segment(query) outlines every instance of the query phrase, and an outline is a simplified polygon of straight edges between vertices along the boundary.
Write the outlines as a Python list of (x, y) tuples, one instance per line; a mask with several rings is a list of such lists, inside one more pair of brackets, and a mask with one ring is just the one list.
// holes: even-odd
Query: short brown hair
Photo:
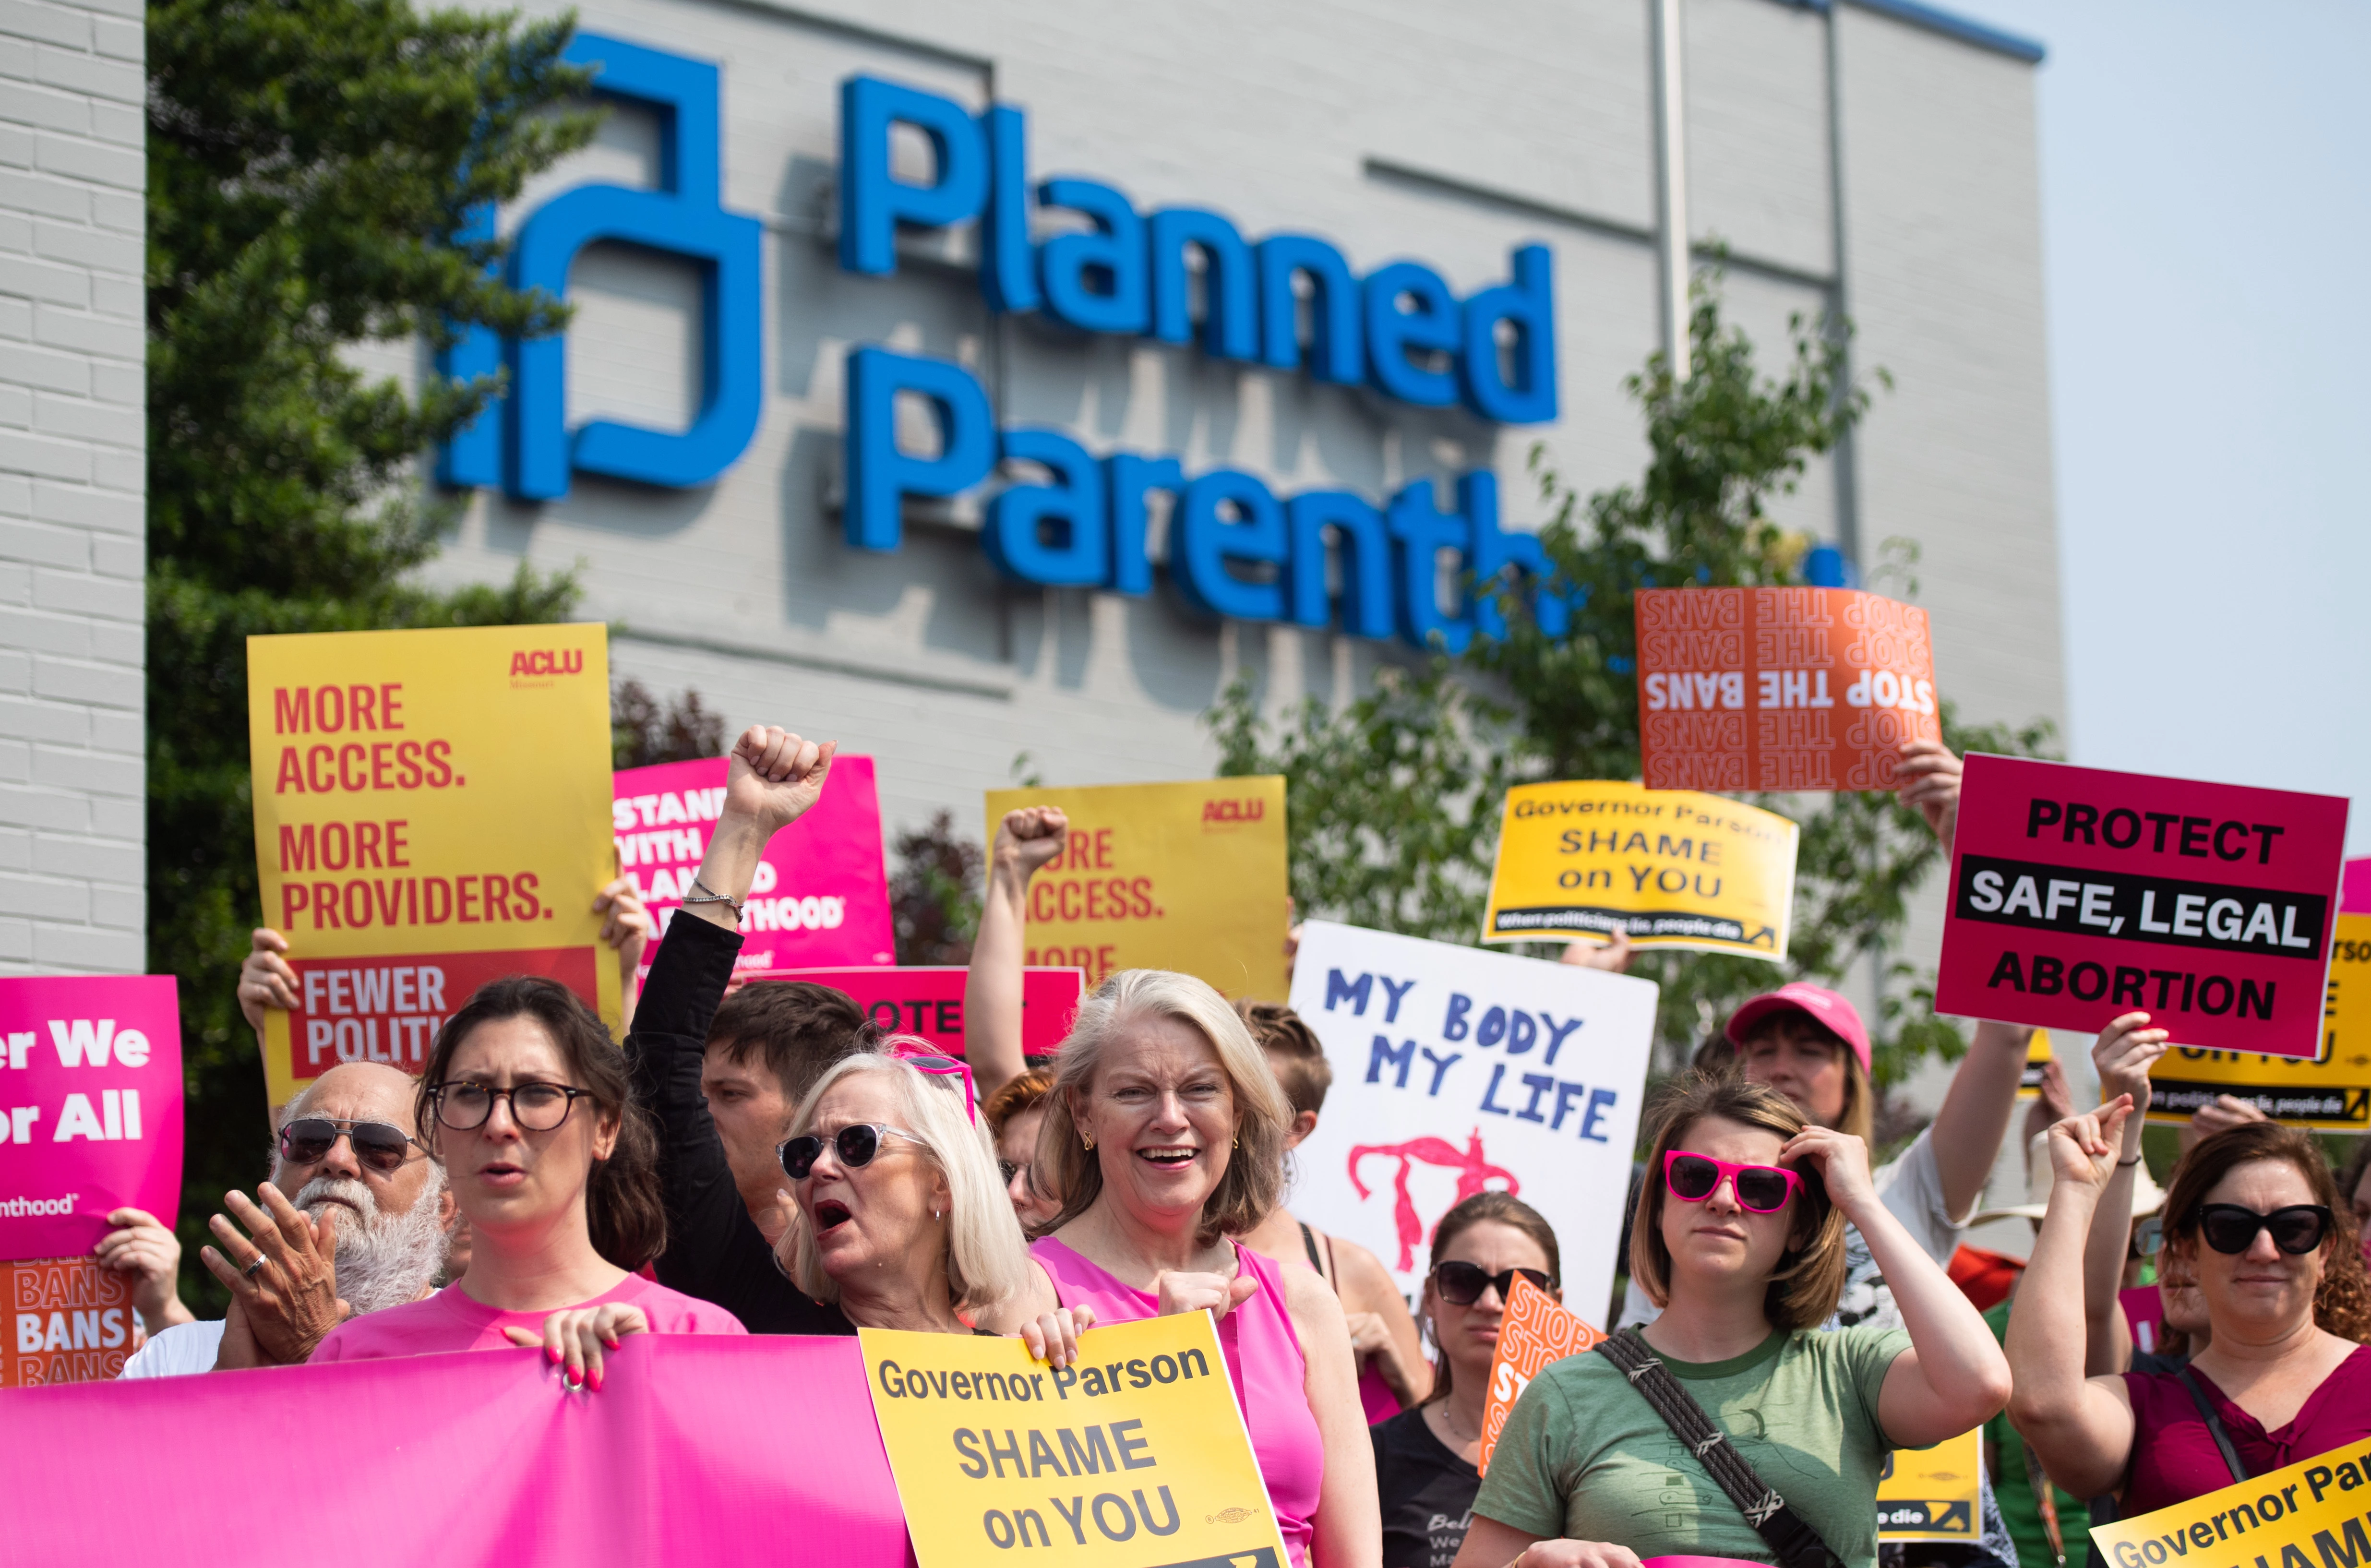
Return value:
[(1234, 1009), (1267, 1057), (1295, 1114), (1320, 1112), (1333, 1079), (1332, 1067), (1316, 1035), (1290, 1007), (1278, 1003), (1255, 1001), (1247, 997), (1237, 1000)]
[(866, 1014), (846, 992), (811, 982), (753, 981), (742, 986), (719, 1005), (708, 1032), (708, 1045), (721, 1049), (734, 1065), (746, 1065), (754, 1055), (777, 1078), (786, 1098), (803, 1103), (821, 1076), (839, 1059), (860, 1046), (867, 1037)]
[[(1784, 1142), (1810, 1125), (1799, 1110), (1779, 1091), (1732, 1074), (1709, 1074), (1695, 1070), (1668, 1084), (1650, 1112), (1656, 1128), (1632, 1228), (1629, 1274), (1657, 1308), (1668, 1307), (1671, 1255), (1660, 1231), (1667, 1188), (1662, 1170), (1665, 1157), (1699, 1120), (1716, 1117), (1773, 1133)], [(1805, 1168), (1786, 1249), (1765, 1288), (1764, 1313), (1774, 1327), (1782, 1331), (1815, 1328), (1833, 1315), (1843, 1294), (1846, 1271), (1845, 1218), (1831, 1203), (1817, 1171)]]
[(2194, 1255), (2200, 1223), (2200, 1209), (2212, 1189), (2231, 1170), (2243, 1164), (2265, 1160), (2287, 1163), (2304, 1176), (2315, 1202), (2331, 1209), (2334, 1221), (2319, 1250), (2323, 1273), (2315, 1298), (2315, 1322), (2327, 1332), (2362, 1343), (2371, 1342), (2371, 1291), (2348, 1196), (2342, 1193), (2319, 1145), (2309, 1134), (2269, 1121), (2242, 1123), (2202, 1140), (2186, 1153), (2172, 1170), (2164, 1210), (2167, 1242)]
[(1033, 1068), (1009, 1080), (981, 1103), (980, 1113), (994, 1137), (1000, 1139), (1006, 1126), (1012, 1120), (1041, 1103), (1051, 1091), (1055, 1081), (1052, 1074), (1043, 1068)]

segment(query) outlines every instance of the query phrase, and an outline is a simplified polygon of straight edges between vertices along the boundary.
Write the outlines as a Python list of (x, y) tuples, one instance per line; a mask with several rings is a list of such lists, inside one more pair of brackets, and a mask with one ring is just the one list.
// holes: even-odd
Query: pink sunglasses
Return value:
[(948, 1056), (924, 1042), (909, 1039), (897, 1039), (889, 1043), (886, 1054), (893, 1059), (905, 1063), (924, 1073), (961, 1077), (967, 1120), (977, 1124), (974, 1078), (963, 1062)]
[(1799, 1172), (1780, 1167), (1730, 1162), (1691, 1152), (1667, 1149), (1664, 1164), (1665, 1179), (1671, 1194), (1693, 1204), (1708, 1200), (1725, 1180), (1730, 1182), (1739, 1207), (1755, 1214), (1772, 1214), (1783, 1209), (1803, 1184)]

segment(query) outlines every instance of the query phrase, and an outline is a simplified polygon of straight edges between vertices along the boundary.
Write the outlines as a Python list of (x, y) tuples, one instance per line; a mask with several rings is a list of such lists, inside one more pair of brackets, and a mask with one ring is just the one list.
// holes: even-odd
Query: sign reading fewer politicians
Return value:
[(1373, 1250), (1411, 1299), (1421, 1286), (1433, 1228), (1453, 1204), (1486, 1190), (1512, 1192), (1544, 1214), (1558, 1233), (1567, 1297), (1580, 1303), (1608, 1300), (1656, 1013), (1659, 987), (1645, 979), (1313, 920), (1304, 925), (1290, 1003), (1321, 1041), (1335, 1076), (1317, 1129), (1295, 1152), (1301, 1174), (1292, 1203), (1296, 1215)]
[(1941, 738), (1926, 610), (1854, 590), (1805, 587), (1641, 589), (1636, 600), (1643, 779), (1648, 789), (1773, 791), (1892, 790), (1902, 747), (1912, 740)]
[[(854, 1000), (882, 1034), (915, 1034), (955, 1057), (967, 1055), (964, 1005), (967, 970), (960, 966), (863, 966), (763, 971), (747, 975), (751, 981), (810, 982), (838, 989)], [(1058, 1048), (1069, 1031), (1083, 994), (1083, 974), (1079, 968), (1033, 966), (1024, 970), (1022, 1045), (1024, 1055), (1047, 1055)]]
[(249, 638), (249, 681), (256, 845), (265, 923), (286, 936), (300, 993), (296, 1010), (267, 1009), (263, 1057), (270, 1103), (275, 1107), (340, 1061), (376, 1060), (418, 1071), (439, 1025), (484, 981), (521, 972), (561, 979), (617, 1027), (621, 987), (591, 901), (614, 874), (606, 627), (556, 624)]
[[(838, 754), (815, 806), (769, 841), (743, 909), (744, 945), (735, 964), (743, 972), (806, 967), (894, 963), (894, 936), (884, 868), (882, 828), (873, 757)], [(630, 880), (660, 924), (660, 940), (648, 944), (642, 962), (645, 975), (700, 865), (721, 811), (728, 773), (727, 759), (715, 757), (623, 770), (613, 775), (613, 823), (620, 873)]]
[(1280, 997), (1288, 987), (1284, 949), (1290, 923), (1283, 778), (1270, 775), (1152, 784), (989, 791), (987, 796), (987, 841), (991, 843), (1005, 812), (1024, 806), (1058, 806), (1070, 824), (1064, 854), (1034, 875), (1027, 900), (1026, 962), (1033, 965), (1079, 967), (1092, 987), (1117, 969), (1163, 967), (1197, 975), (1229, 997)]
[(2319, 1056), (2347, 812), (2345, 799), (2120, 773), (1978, 754), (1967, 757), (1935, 1008), (1941, 1012), (2094, 1032), (2122, 1012), (2143, 1009), (2180, 1045), (2301, 1058)]
[(1634, 782), (1582, 780), (1518, 786), (1509, 790), (1482, 936), (1486, 943), (1567, 937), (1595, 940), (1625, 928), (1634, 945), (1732, 952), (1783, 962), (1787, 951), (1798, 831), (1786, 817), (1719, 797), (1683, 790), (1649, 790)]

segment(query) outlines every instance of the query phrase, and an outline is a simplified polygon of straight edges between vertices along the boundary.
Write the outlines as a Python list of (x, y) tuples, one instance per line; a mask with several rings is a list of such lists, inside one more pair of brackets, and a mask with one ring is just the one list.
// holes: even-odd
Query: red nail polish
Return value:
[(595, 1391), (598, 1391), (602, 1386), (601, 1375), (596, 1372), (588, 1374), (588, 1387)]
[(552, 1364), (557, 1365), (561, 1362), (562, 1358), (561, 1350), (555, 1346), (546, 1346), (548, 1357)]

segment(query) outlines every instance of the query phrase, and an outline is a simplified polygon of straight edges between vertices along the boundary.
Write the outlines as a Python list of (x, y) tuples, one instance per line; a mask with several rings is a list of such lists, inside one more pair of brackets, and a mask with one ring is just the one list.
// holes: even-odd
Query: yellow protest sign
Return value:
[(1509, 790), (1483, 932), (1485, 942), (1568, 939), (1601, 942), (1617, 928), (1626, 929), (1633, 946), (1741, 953), (1781, 963), (1787, 952), (1798, 830), (1782, 816), (1715, 795), (1682, 790), (1649, 790), (1638, 784), (1607, 779), (1520, 785)]
[(1196, 1312), (1097, 1328), (1081, 1336), (1079, 1364), (1058, 1371), (1030, 1358), (1019, 1339), (862, 1329), (859, 1333), (868, 1385), (919, 1568), (966, 1568), (1010, 1549), (1032, 1548), (1028, 1561), (1061, 1568), (1285, 1568), (1286, 1552), (1209, 1313)]
[(2288, 1568), (2333, 1568), (2371, 1555), (2371, 1448), (2359, 1445), (2330, 1452), (2148, 1514), (2091, 1528), (2091, 1539), (2117, 1568), (2157, 1568), (2198, 1555), (2201, 1568), (2229, 1568), (2251, 1562)]
[(1981, 1532), (1979, 1496), (1983, 1459), (1980, 1427), (1924, 1450), (1896, 1450), (1887, 1455), (1876, 1497), (1879, 1541), (1975, 1542)]
[(295, 1011), (267, 1010), (263, 1055), (271, 1104), (279, 1107), (318, 1075), (342, 1061), (376, 1060), (419, 1071), (437, 1028), (483, 981), (515, 973), (548, 974), (567, 984), (615, 1026), (620, 1015), (619, 979), (589, 904), (614, 871), (606, 627), (595, 624), (250, 637), (248, 652), (256, 849), (265, 923), (286, 936), (300, 993)]
[(2030, 1032), (2024, 1067), (2021, 1074), (2018, 1094), (2018, 1100), (2031, 1100), (2039, 1098), (2042, 1078), (2042, 1069), (2053, 1058), (2051, 1041), (2048, 1030), (2037, 1028)]
[(2311, 1060), (2176, 1046), (2162, 1057), (2151, 1073), (2152, 1101), (2146, 1118), (2159, 1124), (2184, 1124), (2198, 1107), (2226, 1094), (2250, 1101), (2272, 1118), (2298, 1127), (2358, 1131), (2371, 1130), (2371, 914), (2338, 915), (2326, 985), (2321, 1054)]
[(1167, 968), (1198, 975), (1229, 997), (1282, 998), (1289, 989), (1284, 950), (1290, 922), (1284, 778), (1264, 776), (1156, 784), (989, 791), (986, 798), (988, 842), (1006, 812), (1023, 806), (1051, 805), (1064, 810), (1070, 824), (1066, 852), (1035, 876), (1028, 893), (1027, 963), (1082, 968), (1090, 988), (1116, 970), (1138, 967)]

